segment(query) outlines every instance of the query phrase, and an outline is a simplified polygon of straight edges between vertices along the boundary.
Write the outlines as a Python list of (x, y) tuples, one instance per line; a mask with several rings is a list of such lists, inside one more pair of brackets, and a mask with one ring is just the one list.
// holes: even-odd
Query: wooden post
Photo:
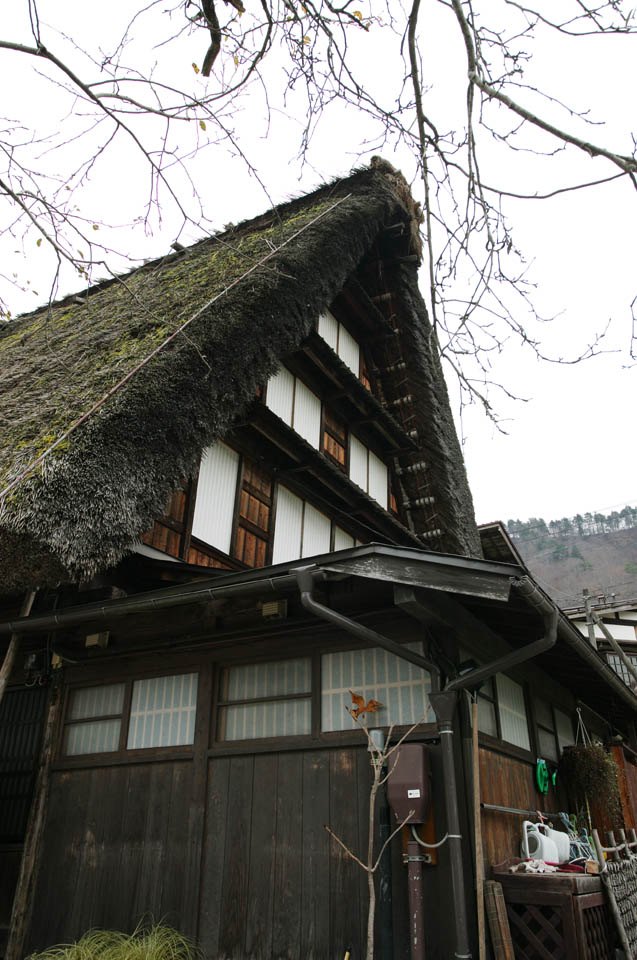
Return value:
[[(2, 701), (5, 689), (9, 681), (20, 644), (21, 638), (19, 634), (15, 633), (11, 635), (10, 642), (1, 667), (0, 668), (0, 702)], [(20, 617), (25, 617), (29, 616), (37, 591), (31, 591), (25, 595), (20, 612)]]
[(22, 960), (24, 953), (24, 944), (29, 926), (35, 897), (35, 890), (43, 830), (46, 816), (47, 800), (54, 740), (54, 734), (61, 697), (58, 685), (53, 681), (51, 688), (40, 759), (39, 771), (33, 800), (29, 816), (21, 865), (14, 898), (5, 960)]
[(477, 699), (472, 702), (472, 747), (473, 769), (473, 795), (475, 850), (476, 876), (476, 892), (479, 950), (479, 960), (485, 960), (486, 954), (485, 926), (483, 860), (481, 821), (480, 786), (478, 727), (478, 706)]
[(493, 953), (495, 960), (515, 960), (513, 945), (511, 939), (508, 917), (501, 883), (494, 881), (487, 881), (485, 885), (485, 893)]

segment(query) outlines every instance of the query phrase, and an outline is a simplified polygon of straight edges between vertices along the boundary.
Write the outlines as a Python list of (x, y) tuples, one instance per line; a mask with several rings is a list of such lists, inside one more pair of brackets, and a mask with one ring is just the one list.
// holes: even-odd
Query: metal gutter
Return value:
[(409, 661), (424, 670), (432, 672), (432, 689), (439, 689), (440, 679), (440, 670), (437, 665), (400, 644), (316, 601), (313, 596), (313, 588), (318, 569), (314, 564), (295, 569), (295, 575), (299, 591), (302, 606), (310, 613), (319, 618), (324, 620), (366, 642), (375, 646), (379, 646), (402, 659)]
[[(181, 584), (121, 599), (79, 605), (54, 613), (0, 622), (0, 637), (18, 633), (22, 635), (50, 631), (91, 620), (101, 620), (173, 607), (179, 605), (270, 592), (277, 593), (297, 589), (297, 582), (293, 572), (299, 564), (295, 562), (270, 566), (270, 576), (264, 578), (262, 569), (238, 571), (186, 584)], [(308, 558), (318, 569), (336, 560), (341, 564), (353, 559), (369, 556), (389, 557), (454, 569), (467, 569), (509, 577), (516, 568), (510, 565), (435, 553), (414, 548), (392, 547), (376, 543)], [(323, 580), (329, 571), (321, 570)], [(348, 575), (345, 569), (340, 575)]]
[(630, 706), (633, 712), (637, 712), (637, 698), (626, 684), (589, 644), (573, 623), (560, 610), (560, 620), (558, 626), (558, 637), (567, 644), (600, 675), (603, 680), (626, 704)]
[(478, 668), (447, 683), (443, 692), (446, 693), (467, 688), (480, 683), (498, 673), (506, 671), (539, 655), (554, 646), (557, 640), (557, 631), (559, 619), (559, 610), (537, 587), (526, 575), (520, 579), (512, 579), (512, 584), (525, 599), (538, 610), (544, 620), (544, 633), (542, 637), (511, 652), (482, 667)]
[[(161, 610), (179, 605), (229, 599), (239, 596), (261, 595), (265, 593), (279, 593), (296, 589), (297, 584), (294, 576), (290, 575), (255, 579), (222, 585), (211, 585), (210, 580), (200, 584), (190, 584), (129, 598), (76, 606), (57, 613), (8, 621), (0, 623), (0, 636), (10, 634), (26, 634), (46, 632), (97, 620), (107, 620), (128, 615)], [(325, 579), (325, 574), (317, 568), (315, 575), (317, 579)]]

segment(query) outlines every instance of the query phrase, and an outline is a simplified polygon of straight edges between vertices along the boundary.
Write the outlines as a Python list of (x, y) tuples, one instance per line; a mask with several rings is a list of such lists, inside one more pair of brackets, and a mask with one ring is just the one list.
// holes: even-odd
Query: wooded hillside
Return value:
[(588, 589), (592, 596), (616, 594), (617, 599), (629, 599), (637, 597), (637, 508), (628, 506), (609, 515), (589, 513), (547, 522), (541, 518), (532, 518), (527, 521), (511, 520), (507, 521), (507, 529), (534, 577), (561, 606), (567, 607), (581, 602), (583, 589)]

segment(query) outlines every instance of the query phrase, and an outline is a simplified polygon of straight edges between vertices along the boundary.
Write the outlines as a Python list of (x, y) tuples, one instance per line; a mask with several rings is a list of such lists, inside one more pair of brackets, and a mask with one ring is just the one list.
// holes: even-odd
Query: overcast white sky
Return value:
[[(634, 437), (635, 373), (627, 355), (631, 331), (630, 304), (636, 292), (634, 227), (637, 195), (624, 181), (538, 203), (512, 202), (508, 210), (516, 242), (531, 263), (530, 274), (537, 286), (537, 305), (544, 315), (561, 315), (544, 332), (546, 353), (571, 356), (611, 320), (604, 354), (576, 366), (544, 364), (512, 343), (494, 361), (494, 372), (528, 402), (498, 402), (505, 432), (497, 431), (478, 408), (465, 410), (459, 424), (478, 521), (543, 516), (546, 520), (588, 511), (606, 512), (637, 501), (637, 444)], [(305, 191), (325, 178), (346, 173), (356, 161), (369, 130), (363, 117), (336, 105), (318, 129), (307, 164), (302, 170), (291, 160), (300, 124), (293, 98), (284, 112), (276, 112), (267, 127), (258, 101), (244, 101), (242, 146), (257, 163), (259, 174), (274, 203)], [(608, 122), (587, 135), (630, 153), (630, 122), (635, 114), (626, 92), (634, 91), (634, 66), (637, 37), (616, 37), (595, 42), (577, 40), (564, 49), (538, 48), (537, 71), (550, 73), (556, 91)], [(199, 154), (192, 170), (209, 219), (217, 229), (268, 209), (270, 202), (239, 158), (212, 144)], [(522, 154), (503, 162), (503, 155), (484, 145), (484, 179), (517, 190), (558, 187), (574, 173), (583, 181), (609, 175), (610, 169), (600, 161), (563, 155), (549, 163)], [(54, 115), (55, 92), (36, 75), (36, 61), (3, 52), (0, 57), (1, 113), (45, 129)], [(91, 182), (78, 198), (94, 220), (101, 209), (105, 218), (126, 225), (146, 183), (129, 152), (112, 153), (107, 169), (97, 167)], [(450, 72), (450, 62), (462, 53), (447, 13), (444, 9), (424, 45), (424, 59), (438, 102), (451, 119), (464, 109), (465, 68), (461, 58)], [(43, 22), (66, 18), (62, 27), (80, 43), (109, 43), (108, 32), (131, 3), (115, 0), (98, 21), (76, 0), (63, 4), (42, 0), (39, 10)], [(2, 273), (15, 272), (39, 295), (12, 293), (13, 312), (34, 308), (46, 293), (45, 253), (6, 235), (0, 239)], [(167, 210), (163, 227), (156, 225), (152, 236), (126, 226), (109, 236), (141, 257), (162, 254), (176, 235), (176, 220)], [(177, 57), (161, 49), (154, 53), (177, 84), (192, 71), (191, 60), (201, 60), (205, 47), (204, 34)], [(3, 36), (30, 44), (25, 2), (3, 12)], [(389, 65), (371, 39), (360, 50), (376, 83), (389, 82)], [(414, 163), (407, 154), (386, 149), (379, 152), (411, 177)], [(40, 162), (57, 172), (58, 154), (42, 151)], [(457, 400), (456, 384), (448, 380), (452, 402)], [(47, 35), (57, 51), (65, 41)]]

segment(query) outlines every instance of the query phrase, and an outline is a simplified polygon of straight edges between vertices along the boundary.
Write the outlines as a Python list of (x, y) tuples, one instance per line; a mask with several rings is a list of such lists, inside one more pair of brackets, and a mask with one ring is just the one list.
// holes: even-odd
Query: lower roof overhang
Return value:
[[(71, 606), (49, 613), (0, 622), (0, 638), (12, 635), (42, 634), (82, 626), (113, 623), (123, 617), (204, 603), (215, 603), (242, 596), (262, 600), (297, 591), (296, 569), (311, 566), (315, 582), (334, 582), (348, 578), (377, 581), (395, 589), (412, 589), (433, 624), (454, 630), (459, 639), (495, 638), (512, 650), (537, 640), (543, 625), (537, 611), (512, 589), (513, 582), (529, 575), (523, 566), (431, 552), (414, 548), (372, 544), (263, 568), (216, 575), (107, 601)], [(610, 719), (637, 720), (637, 698), (560, 611), (556, 644), (538, 658), (538, 665), (581, 696), (602, 715)], [(170, 563), (171, 571), (181, 564)], [(549, 599), (536, 584), (538, 592)]]

